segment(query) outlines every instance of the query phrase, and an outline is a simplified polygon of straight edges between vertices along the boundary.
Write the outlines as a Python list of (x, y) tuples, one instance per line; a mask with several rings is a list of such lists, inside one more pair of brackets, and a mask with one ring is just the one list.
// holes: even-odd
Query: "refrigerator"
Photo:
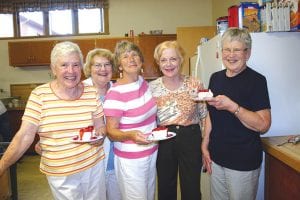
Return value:
[[(262, 136), (296, 135), (300, 135), (300, 90), (299, 86), (300, 78), (300, 32), (275, 32), (269, 33), (262, 32), (258, 33), (251, 33), (252, 41), (252, 53), (247, 65), (265, 76), (267, 80), (269, 94), (271, 106), (272, 123), (269, 131)], [(197, 77), (203, 82), (205, 87), (208, 87), (210, 75), (214, 72), (224, 69), (221, 60), (221, 53), (220, 40), (221, 36), (218, 35), (197, 47), (197, 54), (190, 59), (190, 63), (191, 75)], [(264, 199), (264, 162), (262, 168), (257, 199)]]

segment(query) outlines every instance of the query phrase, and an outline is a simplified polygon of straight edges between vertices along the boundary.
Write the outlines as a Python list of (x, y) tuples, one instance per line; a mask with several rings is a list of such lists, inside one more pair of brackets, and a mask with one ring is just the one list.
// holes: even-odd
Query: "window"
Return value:
[(1, 24), (5, 24), (5, 28), (0, 28), (0, 37), (14, 37), (14, 30), (13, 15), (11, 14), (0, 14), (0, 27), (1, 25)]
[[(0, 1), (0, 38), (9, 37), (43, 37), (50, 36), (69, 35), (92, 34), (108, 34), (108, 0), (92, 0), (68, 1), (60, 0), (62, 1), (52, 0), (43, 1), (37, 0), (11, 0), (9, 1)], [(2, 28), (4, 24), (6, 28)]]
[[(79, 33), (99, 33), (103, 32), (104, 29), (103, 24), (103, 17), (102, 13), (103, 13), (101, 9), (79, 9), (78, 12), (78, 23)], [(91, 25), (90, 22), (94, 22), (94, 25)]]
[(49, 35), (61, 35), (72, 34), (73, 32), (72, 12), (71, 10), (70, 10), (57, 10), (53, 11), (49, 11)]
[(21, 37), (30, 36), (39, 36), (44, 35), (44, 29), (43, 16), (43, 12), (19, 12), (19, 19), (20, 35)]

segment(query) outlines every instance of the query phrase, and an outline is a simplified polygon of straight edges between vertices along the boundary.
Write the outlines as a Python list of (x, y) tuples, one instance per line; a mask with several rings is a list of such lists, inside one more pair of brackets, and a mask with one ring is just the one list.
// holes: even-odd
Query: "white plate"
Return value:
[(75, 143), (88, 143), (97, 141), (102, 139), (104, 137), (102, 136), (93, 136), (96, 137), (90, 140), (79, 140), (79, 136), (76, 136), (72, 138), (72, 141)]
[(168, 132), (168, 137), (167, 134), (153, 134), (153, 133), (148, 136), (147, 140), (152, 141), (157, 141), (164, 140), (172, 138), (176, 136), (176, 133), (172, 132)]
[(213, 99), (213, 97), (208, 97), (200, 98), (196, 97), (198, 98), (191, 98), (195, 101), (208, 101)]

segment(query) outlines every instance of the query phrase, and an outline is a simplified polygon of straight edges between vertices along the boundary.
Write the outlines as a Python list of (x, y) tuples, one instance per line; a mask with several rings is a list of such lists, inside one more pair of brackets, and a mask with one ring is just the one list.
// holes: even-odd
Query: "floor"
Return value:
[[(52, 196), (45, 176), (39, 171), (39, 167), (40, 157), (36, 155), (27, 155), (22, 158), (17, 165), (18, 189), (18, 200), (39, 200), (37, 199), (46, 200), (52, 200)], [(207, 174), (201, 174), (201, 188), (203, 197), (202, 200), (209, 200), (208, 183), (208, 178)], [(178, 200), (180, 200), (180, 194), (178, 195)], [(180, 193), (180, 190), (178, 188), (178, 193)]]
[(18, 200), (39, 200), (37, 199), (46, 200), (52, 200), (52, 196), (45, 176), (39, 171), (39, 168), (40, 156), (35, 155), (35, 156), (31, 155), (29, 156), (25, 156), (21, 159), (17, 165), (17, 170), (18, 196)]

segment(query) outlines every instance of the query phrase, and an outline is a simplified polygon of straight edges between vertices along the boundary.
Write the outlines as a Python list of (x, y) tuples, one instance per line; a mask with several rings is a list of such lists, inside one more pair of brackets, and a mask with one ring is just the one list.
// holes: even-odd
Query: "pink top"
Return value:
[[(104, 111), (106, 116), (121, 118), (120, 119), (119, 129), (124, 132), (132, 130), (138, 130), (147, 135), (151, 134), (152, 129), (156, 128), (156, 113), (157, 109), (155, 101), (151, 93), (147, 82), (140, 76), (136, 82), (123, 85), (115, 84), (110, 88), (106, 96), (104, 104)], [(151, 154), (157, 150), (157, 144), (153, 143), (146, 145), (141, 145), (137, 144), (132, 141), (126, 141), (122, 142), (114, 142), (114, 151), (117, 156), (127, 158), (138, 158), (145, 157)]]

